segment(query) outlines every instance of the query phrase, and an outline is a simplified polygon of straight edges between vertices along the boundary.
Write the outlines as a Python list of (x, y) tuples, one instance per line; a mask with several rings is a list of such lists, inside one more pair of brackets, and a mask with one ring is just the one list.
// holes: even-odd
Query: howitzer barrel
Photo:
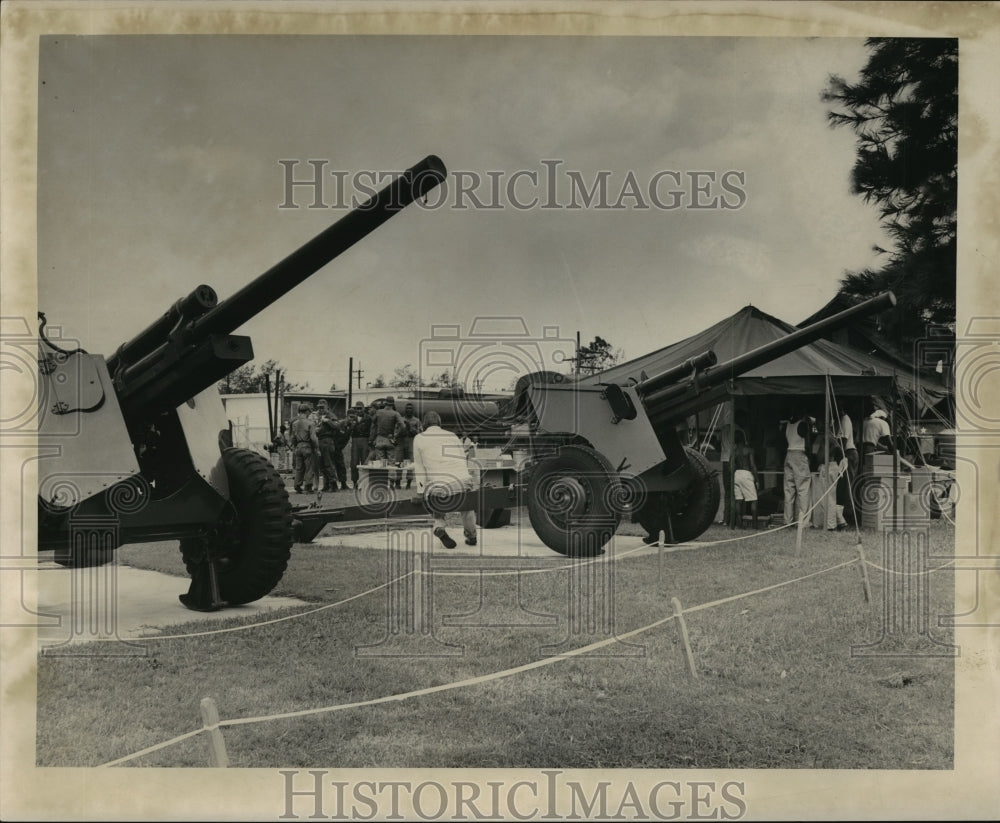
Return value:
[(658, 375), (637, 385), (636, 388), (650, 417), (661, 418), (680, 418), (692, 412), (689, 402), (705, 392), (816, 340), (833, 330), (843, 327), (859, 317), (870, 315), (894, 306), (897, 300), (892, 292), (888, 291), (845, 310), (729, 360), (698, 375), (694, 383), (664, 382), (664, 375)]
[(711, 367), (717, 365), (717, 357), (714, 352), (709, 350), (687, 360), (682, 363), (643, 381), (637, 387), (639, 394), (644, 397), (649, 395), (661, 388), (673, 385), (679, 380), (691, 374), (697, 370)]
[(191, 330), (191, 338), (196, 340), (212, 333), (228, 334), (249, 320), (411, 203), (428, 193), (445, 180), (447, 172), (443, 163), (437, 156), (431, 155), (409, 169), (363, 204), (349, 213), (197, 320)]
[(187, 296), (179, 300), (161, 317), (129, 341), (121, 345), (108, 362), (109, 373), (114, 374), (120, 364), (134, 363), (149, 354), (164, 343), (172, 332), (178, 329), (187, 322), (215, 307), (218, 302), (216, 293), (210, 286), (202, 284), (197, 287)]
[(446, 177), (445, 165), (433, 154), (403, 173), (386, 187), (221, 303), (216, 303), (215, 293), (209, 287), (200, 287), (175, 305), (164, 316), (123, 346), (108, 360), (118, 397), (126, 416), (140, 411), (171, 408), (200, 392), (254, 357), (249, 338), (230, 334), (404, 208), (439, 185)]

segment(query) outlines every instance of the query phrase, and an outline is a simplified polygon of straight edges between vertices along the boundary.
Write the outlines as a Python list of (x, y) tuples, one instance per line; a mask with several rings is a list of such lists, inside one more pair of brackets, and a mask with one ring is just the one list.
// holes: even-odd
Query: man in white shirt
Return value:
[(876, 451), (883, 450), (891, 453), (892, 449), (891, 434), (891, 429), (887, 420), (888, 414), (881, 409), (877, 409), (863, 421), (862, 432), (862, 451), (861, 458), (863, 463), (866, 456)]
[[(445, 513), (453, 509), (455, 497), (473, 489), (476, 483), (469, 469), (465, 447), (456, 435), (441, 428), (440, 415), (434, 411), (427, 411), (423, 418), (423, 431), (415, 436), (413, 443), (414, 478), (417, 484), (417, 493), (423, 496), (425, 505), (434, 514), (433, 533), (447, 549), (454, 548), (456, 544), (446, 531)], [(462, 512), (462, 522), (466, 545), (477, 545), (475, 509), (471, 508)]]

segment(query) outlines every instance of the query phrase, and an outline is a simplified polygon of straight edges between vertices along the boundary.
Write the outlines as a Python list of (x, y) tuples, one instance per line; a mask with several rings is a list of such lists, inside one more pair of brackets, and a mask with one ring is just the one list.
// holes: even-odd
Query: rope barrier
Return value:
[(193, 638), (248, 630), (278, 623), (306, 616), (336, 607), (371, 594), (403, 580), (414, 573), (410, 572), (388, 582), (372, 588), (339, 601), (304, 611), (274, 619), (237, 626), (184, 634), (166, 635), (145, 635), (134, 639), (146, 641), (151, 640), (167, 640)]
[[(706, 548), (729, 543), (733, 543), (764, 536), (764, 535), (776, 533), (780, 531), (798, 526), (798, 521), (794, 521), (774, 528), (760, 531), (756, 531), (750, 534), (700, 543), (697, 546)], [(836, 483), (831, 483), (823, 493), (807, 510), (802, 513), (801, 517), (806, 520), (810, 519), (813, 512), (824, 500), (830, 492), (836, 488)], [(673, 544), (676, 545), (685, 545), (683, 544)]]
[[(511, 668), (408, 692), (348, 703), (269, 715), (219, 720), (216, 727), (231, 727), (256, 724), (276, 720), (298, 718), (396, 702), (490, 682), (545, 667), (592, 652), (609, 645), (633, 638), (677, 618), (679, 614), (692, 613), (778, 589), (852, 565), (858, 561), (852, 560), (790, 580), (687, 608), (678, 613), (671, 614), (638, 628), (553, 656)], [(101, 765), (105, 767), (115, 766), (163, 749), (209, 730), (203, 727)]]
[(885, 573), (909, 577), (918, 576), (935, 572), (953, 566), (956, 560), (952, 560), (935, 567), (921, 570), (917, 572), (905, 572), (892, 569), (888, 569), (878, 565), (866, 558), (865, 563), (869, 566)]
[(752, 596), (781, 588), (852, 565), (857, 562), (855, 558), (825, 569), (804, 575), (795, 579), (772, 585), (748, 592), (723, 598), (707, 603), (686, 608), (684, 613), (689, 613), (703, 610)]
[[(541, 574), (556, 571), (565, 571), (568, 567), (564, 564), (541, 568), (504, 570), (494, 571), (454, 571), (442, 570), (436, 571), (432, 570), (421, 572), (425, 575), (447, 577), (508, 576), (518, 574)], [(656, 544), (643, 545), (630, 550), (613, 555), (614, 560), (622, 559), (645, 549), (655, 548)], [(578, 569), (598, 563), (605, 562), (612, 558), (599, 556), (579, 564)]]
[[(168, 635), (144, 635), (133, 639), (142, 640), (170, 640), (209, 636), (249, 630), (307, 616), (351, 602), (381, 590), (412, 576), (415, 572), (409, 572), (390, 581), (336, 602), (277, 618), (236, 626), (198, 632)], [(423, 575), (444, 576), (507, 576), (515, 574), (532, 574), (566, 570), (565, 564), (541, 569), (509, 570), (493, 572), (479, 571), (468, 572), (424, 571)], [(616, 555), (615, 560), (620, 559), (650, 547), (645, 545)], [(580, 565), (590, 565), (597, 562), (605, 562), (607, 558), (599, 557)]]
[[(155, 641), (184, 639), (225, 634), (250, 630), (312, 615), (356, 600), (400, 582), (414, 573), (410, 572), (388, 582), (336, 602), (277, 618), (235, 626), (198, 632), (164, 635), (142, 635), (135, 639), (145, 641)], [(566, 570), (566, 565), (555, 565), (547, 568), (523, 569), (492, 571), (424, 571), (423, 574), (444, 577), (496, 577), (516, 575), (539, 574)], [(697, 545), (698, 548), (708, 548), (760, 537), (778, 532), (796, 525), (792, 523), (771, 529), (731, 538), (694, 544), (688, 542), (677, 544), (665, 544), (665, 546), (674, 546)], [(615, 560), (621, 559), (646, 549), (661, 547), (658, 543), (648, 544), (615, 555)], [(598, 557), (580, 565), (584, 566), (605, 561), (609, 558)], [(804, 514), (808, 516), (822, 498)]]
[(177, 736), (134, 753), (100, 765), (99, 768), (115, 766), (161, 750), (208, 731), (204, 726), (193, 731)]

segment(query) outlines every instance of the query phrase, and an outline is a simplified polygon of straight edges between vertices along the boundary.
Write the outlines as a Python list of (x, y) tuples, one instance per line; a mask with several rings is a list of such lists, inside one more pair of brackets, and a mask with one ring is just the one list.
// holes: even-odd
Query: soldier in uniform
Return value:
[(298, 408), (298, 417), (292, 422), (290, 430), (293, 449), (294, 487), (296, 492), (303, 493), (303, 479), (306, 483), (305, 492), (309, 493), (313, 491), (312, 485), (314, 470), (315, 456), (319, 449), (319, 444), (315, 427), (308, 417), (311, 409), (308, 403), (301, 403)]
[(348, 414), (348, 428), (351, 441), (350, 470), (352, 483), (356, 489), (358, 485), (359, 477), (358, 465), (367, 462), (369, 434), (371, 425), (363, 403), (359, 400)]
[(352, 435), (350, 424), (347, 419), (341, 420), (334, 415), (334, 429), (332, 459), (334, 468), (342, 490), (349, 490), (348, 474), (345, 462), (345, 449), (351, 441)]
[(376, 412), (383, 407), (384, 402), (380, 399), (370, 404), (366, 410), (366, 416), (368, 427), (367, 435), (368, 437), (368, 446), (365, 459), (365, 462), (371, 462), (375, 457), (374, 446), (375, 442), (371, 432)]
[[(413, 403), (406, 403), (402, 416), (403, 425), (396, 446), (396, 461), (402, 467), (406, 461), (413, 462), (413, 438), (423, 430), (419, 418), (415, 415)], [(413, 477), (412, 467), (408, 473), (406, 468), (401, 468), (400, 475), (406, 475), (406, 489), (411, 488)], [(396, 479), (396, 487), (401, 488), (401, 477)]]
[[(372, 423), (370, 435), (376, 458), (390, 463), (394, 462), (396, 450), (396, 443), (403, 427), (403, 421), (401, 415), (395, 409), (393, 396), (385, 397), (384, 406), (376, 411)], [(395, 473), (390, 470), (389, 475), (390, 484), (396, 485), (398, 481), (395, 477)]]
[(336, 491), (338, 487), (334, 458), (336, 431), (339, 422), (330, 411), (326, 400), (320, 400), (317, 409), (317, 434), (319, 450), (319, 460), (323, 482), (324, 491)]

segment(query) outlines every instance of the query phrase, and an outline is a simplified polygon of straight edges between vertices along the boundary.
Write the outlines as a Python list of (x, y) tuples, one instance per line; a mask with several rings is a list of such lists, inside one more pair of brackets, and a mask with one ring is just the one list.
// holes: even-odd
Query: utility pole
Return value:
[(353, 357), (349, 357), (349, 366), (347, 386), (347, 406), (344, 413), (352, 407), (352, 396), (353, 374)]

